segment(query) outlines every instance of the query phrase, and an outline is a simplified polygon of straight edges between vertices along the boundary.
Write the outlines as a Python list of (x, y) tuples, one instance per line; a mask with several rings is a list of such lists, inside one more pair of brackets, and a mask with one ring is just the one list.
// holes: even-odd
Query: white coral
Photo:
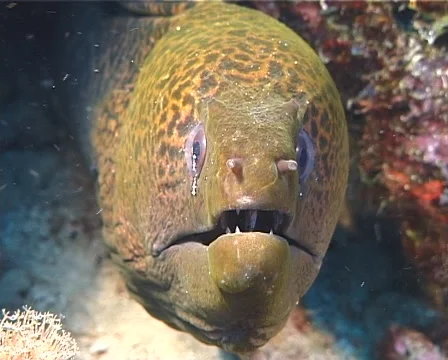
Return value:
[(43, 313), (39, 312), (25, 306), (23, 311), (19, 310), (11, 314), (3, 309), (3, 317), (0, 323), (0, 359), (5, 360), (65, 360), (72, 359), (78, 352), (78, 347), (71, 334), (62, 329), (61, 319), (55, 315), (49, 312)]

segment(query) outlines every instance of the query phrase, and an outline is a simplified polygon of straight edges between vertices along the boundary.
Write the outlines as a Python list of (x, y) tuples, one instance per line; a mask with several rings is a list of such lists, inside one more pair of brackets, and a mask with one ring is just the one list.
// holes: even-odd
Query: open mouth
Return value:
[(207, 246), (222, 235), (231, 234), (238, 234), (248, 232), (257, 232), (264, 233), (281, 237), (287, 241), (290, 246), (293, 246), (305, 252), (313, 257), (316, 255), (305, 246), (301, 244), (299, 240), (288, 237), (285, 233), (289, 226), (292, 219), (287, 213), (271, 210), (239, 209), (222, 211), (215, 227), (211, 230), (184, 236), (177, 240), (173, 245), (177, 245), (190, 242), (198, 242)]
[(254, 232), (263, 232), (271, 234), (279, 234), (289, 225), (290, 219), (286, 214), (278, 211), (254, 210), (248, 209), (250, 210), (230, 210), (222, 213), (219, 219), (219, 224), (225, 233)]

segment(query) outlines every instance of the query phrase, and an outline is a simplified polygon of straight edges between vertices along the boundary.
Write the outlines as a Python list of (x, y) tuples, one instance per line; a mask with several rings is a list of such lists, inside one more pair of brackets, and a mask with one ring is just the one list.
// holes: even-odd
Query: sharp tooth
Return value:
[(228, 226), (226, 229), (226, 234), (232, 233), (231, 232), (231, 231)]
[(238, 226), (236, 226), (235, 231), (235, 233), (240, 233), (241, 232)]
[(249, 226), (248, 227), (250, 231), (252, 231), (254, 230), (257, 219), (257, 211), (255, 210), (251, 210), (249, 213), (249, 219), (248, 217), (249, 222)]
[(236, 209), (236, 213), (238, 217), (240, 213), (240, 209)]
[(274, 218), (274, 224), (273, 228), (277, 231), (278, 231), (280, 225), (281, 225), (283, 218), (281, 214), (279, 213), (275, 213)]
[(273, 235), (273, 230), (271, 229), (269, 233), (271, 235)]
[(224, 229), (226, 228), (226, 219), (225, 215), (222, 215), (221, 219), (220, 220), (220, 224), (223, 230)]

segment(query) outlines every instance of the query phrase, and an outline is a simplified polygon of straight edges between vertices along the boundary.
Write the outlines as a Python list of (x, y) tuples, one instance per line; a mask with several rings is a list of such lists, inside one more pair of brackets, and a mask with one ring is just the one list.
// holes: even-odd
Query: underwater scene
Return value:
[(448, 360), (448, 2), (423, 0), (383, 1), (238, 1), (200, 0), (70, 1), (0, 1), (0, 360), (375, 360)]

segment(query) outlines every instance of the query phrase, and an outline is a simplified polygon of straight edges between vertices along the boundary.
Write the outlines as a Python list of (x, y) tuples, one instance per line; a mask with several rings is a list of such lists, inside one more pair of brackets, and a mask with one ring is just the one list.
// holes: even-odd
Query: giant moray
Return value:
[(70, 124), (71, 134), (80, 144), (89, 165), (97, 174), (98, 197), (104, 222), (104, 237), (121, 269), (129, 290), (148, 312), (173, 327), (190, 333), (202, 342), (214, 344), (234, 353), (249, 353), (264, 344), (283, 327), (291, 311), (316, 278), (338, 218), (346, 188), (348, 168), (348, 147), (346, 123), (338, 92), (328, 72), (313, 50), (296, 34), (278, 21), (258, 11), (220, 2), (200, 2), (194, 6), (158, 4), (150, 7), (128, 2), (126, 10), (105, 11), (92, 4), (70, 4), (70, 10), (61, 19), (58, 32), (64, 53), (58, 58), (57, 105)]

